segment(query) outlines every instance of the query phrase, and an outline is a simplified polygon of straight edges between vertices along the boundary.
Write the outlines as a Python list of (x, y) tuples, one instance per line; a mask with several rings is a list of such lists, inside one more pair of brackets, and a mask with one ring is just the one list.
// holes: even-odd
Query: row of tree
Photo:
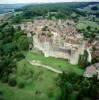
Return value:
[(0, 78), (3, 82), (7, 82), (11, 84), (12, 85), (16, 84), (16, 79), (10, 75), (13, 74), (14, 74), (15, 77), (16, 73), (16, 67), (17, 69), (16, 64), (18, 60), (19, 62), (19, 60), (24, 58), (24, 56), (22, 52), (22, 51), (27, 50), (28, 50), (29, 46), (28, 38), (27, 37), (24, 33), (24, 31), (21, 31), (20, 28), (16, 29), (11, 25), (8, 23), (4, 23), (0, 25)]
[(72, 19), (72, 18), (76, 21), (77, 21), (79, 16), (86, 16), (86, 15), (85, 13), (78, 10), (75, 8), (79, 6), (79, 4), (73, 3), (69, 3), (71, 4), (65, 3), (66, 4), (62, 3), (62, 4), (61, 3), (57, 4), (50, 4), (36, 5), (32, 5), (26, 6), (19, 10), (23, 12), (20, 14), (16, 14), (18, 15), (14, 16), (13, 21), (14, 23), (18, 23), (22, 21), (24, 19), (29, 19), (40, 18), (44, 18), (53, 19), (53, 17), (56, 19), (68, 19), (66, 18)]
[(60, 76), (58, 81), (58, 85), (60, 86), (61, 91), (61, 95), (59, 96), (59, 100), (98, 100), (99, 98), (99, 79), (98, 81), (97, 76), (93, 76), (92, 78), (85, 78), (82, 76), (77, 75), (73, 73), (68, 74), (64, 73), (61, 75)]

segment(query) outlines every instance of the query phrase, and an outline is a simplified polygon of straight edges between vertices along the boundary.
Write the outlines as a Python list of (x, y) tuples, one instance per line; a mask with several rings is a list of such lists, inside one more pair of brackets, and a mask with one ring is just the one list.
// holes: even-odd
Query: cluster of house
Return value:
[(99, 78), (99, 62), (97, 63), (96, 63), (87, 67), (85, 71), (83, 76), (85, 77), (89, 77), (88, 78), (95, 76), (93, 75), (97, 75), (98, 80)]
[(72, 64), (76, 64), (78, 63), (79, 55), (84, 52), (84, 47), (85, 43), (83, 41), (83, 34), (78, 32), (77, 31), (75, 28), (75, 22), (71, 20), (53, 20), (41, 19), (37, 20), (39, 19), (32, 21), (33, 22), (28, 22), (17, 25), (18, 26), (20, 26), (23, 31), (24, 29), (27, 33), (27, 36), (30, 37), (32, 36), (32, 32), (34, 34), (35, 32), (35, 35), (33, 37), (33, 44), (34, 48), (36, 48), (42, 51), (46, 57), (51, 56), (59, 58), (63, 58), (68, 59), (68, 61)]
[[(90, 47), (92, 50), (92, 43), (91, 46), (88, 44), (86, 46), (86, 42), (83, 39), (83, 33), (79, 33), (76, 29), (75, 26), (75, 22), (71, 20), (55, 20), (39, 19), (40, 20), (36, 19), (35, 20), (31, 22), (27, 22), (20, 24), (14, 26), (16, 27), (20, 26), (22, 30), (26, 30), (24, 31), (26, 32), (28, 37), (32, 37), (33, 39), (33, 47), (30, 44), (30, 47), (35, 48), (39, 49), (40, 50), (44, 53), (45, 57), (52, 56), (57, 58), (61, 58), (68, 59), (68, 61), (72, 64), (77, 64), (79, 59), (79, 55), (84, 53), (85, 48), (88, 51), (89, 57), (88, 57), (91, 62), (91, 58)], [(97, 63), (93, 65), (87, 67), (84, 73), (84, 76), (87, 77), (91, 77), (95, 74), (98, 73), (99, 75), (99, 63)], [(99, 42), (98, 42), (94, 44), (95, 48), (95, 51), (93, 55), (96, 57), (99, 53)]]

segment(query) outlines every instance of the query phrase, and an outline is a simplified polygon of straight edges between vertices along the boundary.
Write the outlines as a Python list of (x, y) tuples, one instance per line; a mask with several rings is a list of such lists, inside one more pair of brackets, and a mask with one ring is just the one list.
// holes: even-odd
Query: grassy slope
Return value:
[[(43, 69), (40, 67), (33, 66), (29, 64), (26, 60), (21, 60), (23, 61), (18, 62), (17, 67), (17, 82), (20, 83), (20, 81), (25, 83), (25, 87), (23, 89), (19, 89), (18, 86), (14, 87), (11, 87), (6, 84), (0, 83), (0, 90), (3, 91), (4, 95), (3, 94), (4, 100), (55, 100), (56, 97), (59, 93), (59, 89), (56, 85), (56, 79), (58, 75), (57, 74), (52, 72), (45, 69)], [(32, 77), (26, 77), (29, 76), (30, 72), (30, 71), (33, 71)], [(41, 92), (39, 93), (41, 94), (36, 94), (37, 91)]]
[[(24, 54), (26, 54), (26, 59), (22, 60), (17, 63), (17, 81), (18, 83), (23, 82), (25, 83), (25, 87), (23, 89), (19, 89), (17, 85), (16, 87), (11, 87), (6, 84), (0, 83), (0, 90), (3, 91), (4, 94), (3, 95), (5, 98), (5, 100), (55, 100), (55, 99), (60, 92), (59, 88), (56, 86), (56, 82), (58, 74), (52, 72), (47, 70), (48, 69), (45, 69), (41, 67), (34, 66), (29, 64), (26, 60), (39, 60), (43, 62), (44, 64), (49, 65), (58, 69), (62, 70), (66, 70), (68, 72), (76, 72), (78, 74), (82, 74), (83, 72), (83, 70), (78, 67), (80, 66), (76, 65), (73, 65), (69, 64), (66, 60), (62, 59), (59, 59), (51, 57), (45, 58), (42, 54), (32, 53), (34, 52), (29, 52)], [(39, 93), (41, 94), (36, 94), (37, 91), (41, 92)], [(31, 73), (32, 71), (32, 75)]]
[(69, 64), (67, 60), (65, 59), (60, 59), (52, 57), (46, 57), (48, 58), (45, 57), (41, 54), (34, 53), (32, 52), (28, 52), (26, 55), (26, 59), (31, 60), (31, 61), (34, 60), (39, 60), (44, 64), (54, 67), (57, 69), (68, 72), (74, 72), (78, 74), (82, 74), (83, 72), (83, 71), (80, 67), (79, 65), (73, 65)]
[[(23, 73), (23, 69), (26, 73), (29, 73), (29, 70), (32, 70), (33, 72), (33, 74), (32, 79), (34, 80), (30, 81), (31, 78), (27, 78), (26, 80), (26, 84), (27, 84), (25, 88), (23, 89), (28, 90), (33, 90), (34, 91), (34, 96), (35, 94), (35, 92), (38, 91), (39, 91), (47, 95), (50, 94), (47, 92), (51, 92), (51, 88), (53, 91), (52, 91), (54, 96), (54, 93), (56, 96), (57, 92), (57, 88), (58, 89), (55, 84), (55, 81), (57, 80), (55, 80), (57, 76), (57, 74), (47, 70), (40, 67), (35, 66), (31, 65), (25, 60), (21, 61), (18, 63), (17, 79), (18, 78), (23, 79), (23, 76), (20, 74)], [(23, 65), (24, 63), (25, 65), (26, 66)]]
[[(4, 84), (0, 82), (0, 91), (3, 91), (3, 94), (4, 100), (33, 100), (33, 91), (26, 91), (19, 89), (15, 87), (16, 88), (10, 87), (6, 84)], [(1, 100), (1, 99), (0, 98), (0, 100)]]
[[(58, 95), (59, 89), (56, 85), (55, 82), (55, 80), (57, 76), (57, 74), (35, 66), (31, 66), (28, 62), (25, 61), (27, 60), (23, 60), (19, 62), (18, 61), (18, 66), (17, 71), (18, 69), (17, 73), (18, 71), (17, 76), (17, 80), (19, 84), (20, 81), (24, 81), (25, 85), (26, 86), (22, 89), (20, 89), (16, 86), (17, 87), (11, 87), (8, 85), (0, 82), (0, 91), (3, 91), (3, 94), (4, 100), (55, 100), (56, 96)], [(31, 70), (35, 73), (33, 73), (33, 77), (31, 78), (27, 78), (24, 74), (23, 72), (25, 71), (27, 74), (27, 75), (29, 74), (29, 70)], [(36, 91), (39, 91), (40, 93), (41, 94), (36, 94)], [(26, 68), (24, 65), (22, 64), (26, 64)], [(29, 80), (33, 79), (32, 80), (32, 81)]]

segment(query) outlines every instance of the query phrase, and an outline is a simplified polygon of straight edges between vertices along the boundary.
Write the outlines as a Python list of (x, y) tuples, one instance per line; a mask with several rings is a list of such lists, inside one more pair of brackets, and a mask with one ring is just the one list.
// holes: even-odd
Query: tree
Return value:
[(90, 26), (87, 26), (87, 27), (88, 32), (91, 28)]
[(13, 51), (14, 53), (17, 49), (17, 47), (15, 43), (13, 42), (9, 43), (6, 43), (3, 47), (2, 46), (4, 54), (12, 54)]
[(24, 34), (25, 33), (21, 30), (20, 29), (16, 30), (16, 32), (14, 34), (13, 40), (14, 39), (15, 40), (20, 39), (18, 38)]
[(2, 81), (3, 82), (8, 82), (10, 85), (15, 86), (17, 82), (17, 80), (16, 79), (11, 77), (9, 79), (9, 77), (12, 73), (16, 74), (16, 62), (19, 60), (23, 59), (24, 57), (22, 53), (21, 54), (21, 50), (27, 50), (28, 48), (28, 40), (27, 36), (24, 36), (23, 31), (20, 30), (22, 29), (14, 29), (13, 26), (12, 26), (8, 24), (4, 24), (3, 26), (0, 26), (0, 78)]
[(74, 73), (67, 73), (69, 74), (63, 73), (64, 74), (60, 75), (59, 80), (59, 85), (61, 90), (61, 94), (59, 100), (97, 100), (99, 97), (99, 85), (98, 81), (99, 82), (96, 76), (95, 76), (91, 78), (85, 78), (82, 76), (77, 75)]
[(91, 6), (91, 10), (95, 10), (93, 11), (98, 10), (98, 7), (97, 6), (93, 6), (92, 8)]
[(14, 26), (8, 25), (6, 25), (2, 30), (3, 34), (4, 32), (6, 36), (13, 36), (13, 34), (15, 31), (13, 27)]
[(20, 23), (22, 19), (21, 15), (16, 15), (12, 20), (13, 23)]
[(29, 40), (28, 42), (27, 36), (23, 36), (19, 37), (19, 39), (17, 41), (17, 43), (19, 50), (28, 50), (29, 46)]
[(83, 55), (80, 55), (79, 58), (79, 62), (78, 63), (82, 66), (86, 67), (88, 64), (88, 60), (87, 62), (88, 56), (88, 52), (85, 50)]

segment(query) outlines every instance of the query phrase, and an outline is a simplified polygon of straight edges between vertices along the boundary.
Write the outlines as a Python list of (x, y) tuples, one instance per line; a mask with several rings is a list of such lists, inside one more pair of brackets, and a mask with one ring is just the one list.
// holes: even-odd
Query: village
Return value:
[[(30, 37), (31, 37), (33, 33), (33, 44), (34, 48), (37, 48), (43, 52), (46, 57), (51, 56), (59, 58), (64, 58), (69, 60), (71, 64), (76, 64), (78, 63), (79, 55), (81, 52), (83, 55), (84, 50), (84, 46), (83, 37), (82, 33), (77, 32), (74, 26), (75, 26), (75, 25), (74, 21), (66, 20), (67, 21), (61, 20), (56, 21), (50, 20), (45, 20), (47, 19), (43, 20), (35, 20), (32, 22), (28, 22), (25, 24), (17, 25), (21, 27), (21, 29), (26, 31), (27, 32), (27, 36)], [(31, 45), (30, 46), (31, 48)]]
[[(81, 2), (77, 3), (73, 2), (68, 3), (62, 2), (63, 3), (33, 4), (22, 4), (1, 5), (0, 14), (0, 100), (59, 100), (99, 100), (99, 17), (97, 17), (99, 9), (99, 4)], [(8, 10), (11, 9), (11, 11)]]
[[(89, 45), (88, 41), (85, 41), (83, 35), (83, 33), (78, 32), (75, 27), (75, 23), (76, 24), (73, 20), (54, 20), (40, 19), (36, 19), (31, 22), (26, 22), (21, 24), (15, 25), (15, 27), (19, 27), (20, 26), (22, 30), (24, 30), (26, 33), (28, 38), (33, 38), (33, 44), (31, 44), (29, 45), (30, 49), (35, 48), (42, 51), (45, 57), (50, 57), (50, 56), (58, 58), (62, 58), (68, 60), (69, 62), (70, 63), (76, 65), (74, 64), (78, 64), (79, 58), (79, 56), (84, 54), (84, 50), (87, 50), (89, 55), (87, 59), (89, 61), (87, 62), (91, 62), (92, 58), (91, 50), (93, 45), (96, 45), (97, 41)], [(91, 76), (99, 71), (97, 70), (90, 70), (95, 68), (91, 67), (93, 66), (87, 68), (84, 74), (85, 77), (93, 77)], [(96, 65), (98, 65), (97, 63)]]

